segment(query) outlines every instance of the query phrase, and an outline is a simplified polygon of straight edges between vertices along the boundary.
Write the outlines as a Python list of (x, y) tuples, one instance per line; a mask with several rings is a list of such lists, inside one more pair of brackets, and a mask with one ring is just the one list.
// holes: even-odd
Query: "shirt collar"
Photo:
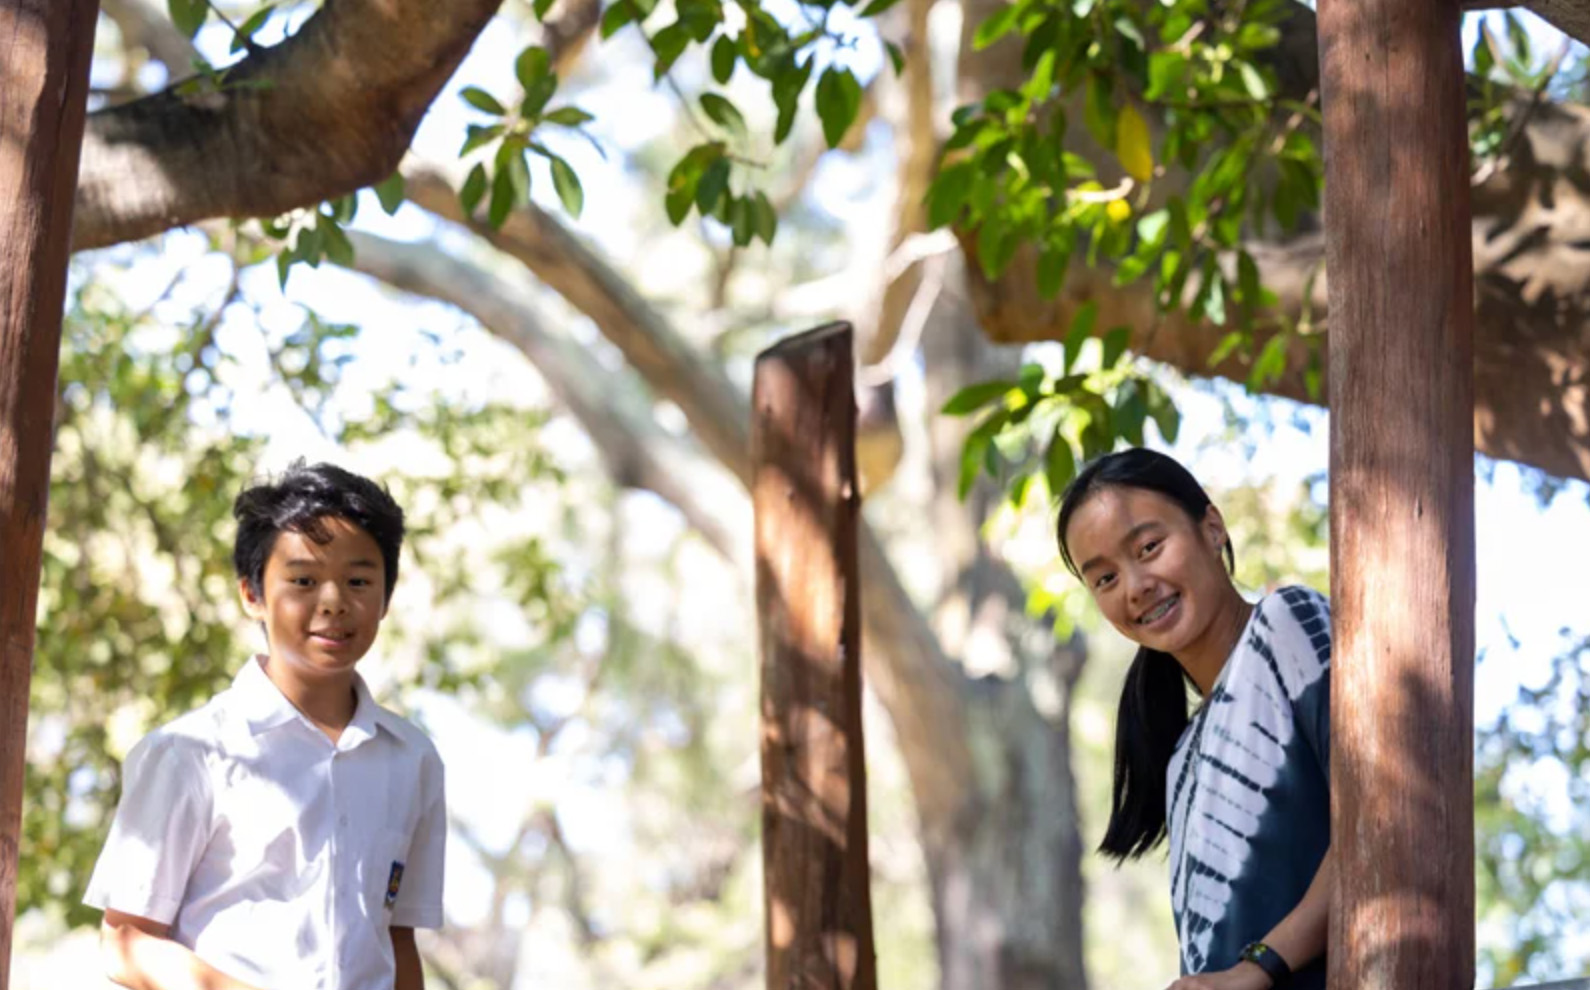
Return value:
[[(295, 720), (313, 728), (306, 718), (286, 697), (265, 672), (263, 655), (255, 655), (245, 663), (233, 681), (234, 705), (246, 722), (251, 733), (257, 736)], [(378, 728), (384, 728), (393, 738), (401, 740), (402, 735), (392, 724), (392, 716), (376, 703), (364, 679), (355, 672), (353, 685), (357, 701), (354, 713), (337, 744), (339, 749), (347, 749), (375, 736)]]

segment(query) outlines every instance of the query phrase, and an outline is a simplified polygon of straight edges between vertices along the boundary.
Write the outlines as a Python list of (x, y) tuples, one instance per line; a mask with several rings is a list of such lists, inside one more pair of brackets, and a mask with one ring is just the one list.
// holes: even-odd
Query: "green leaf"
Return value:
[(713, 78), (721, 85), (727, 84), (733, 74), (738, 57), (738, 50), (733, 40), (726, 35), (720, 35), (714, 44), (711, 53), (711, 66)]
[(951, 416), (963, 416), (973, 412), (993, 401), (1002, 397), (1017, 387), (1017, 383), (1007, 380), (997, 380), (976, 383), (963, 387), (948, 400), (940, 410), (941, 414)]
[(1180, 415), (1178, 409), (1168, 396), (1161, 393), (1156, 396), (1157, 401), (1150, 402), (1150, 414), (1166, 444), (1174, 444), (1179, 433)]
[(1062, 287), (1069, 260), (1069, 251), (1053, 246), (1046, 246), (1040, 255), (1037, 267), (1037, 284), (1041, 297), (1045, 299), (1054, 299)]
[(778, 115), (775, 130), (775, 143), (780, 144), (787, 138), (792, 128), (798, 106), (799, 97), (808, 82), (813, 71), (814, 60), (810, 56), (797, 67), (793, 63), (777, 72), (772, 79), (772, 92)]
[(276, 255), (276, 265), (280, 289), (284, 292), (294, 259), (289, 251), (283, 250)]
[(1064, 340), (1064, 360), (1063, 369), (1069, 373), (1074, 367), (1083, 345), (1091, 336), (1097, 321), (1099, 307), (1097, 302), (1090, 300), (1079, 307), (1073, 317), (1071, 326)]
[(1076, 465), (1074, 453), (1068, 439), (1057, 429), (1054, 433), (1045, 454), (1045, 476), (1052, 498), (1059, 498), (1076, 474)]
[(714, 93), (704, 93), (700, 98), (701, 106), (709, 118), (729, 132), (734, 138), (743, 139), (747, 136), (745, 119), (729, 99)]
[(973, 40), (974, 50), (984, 50), (1016, 27), (1022, 9), (1020, 5), (1014, 3), (1005, 6), (982, 22), (977, 28)]
[(764, 192), (758, 191), (755, 195), (754, 206), (756, 234), (764, 243), (771, 245), (776, 235), (778, 220), (777, 212)]
[(1210, 354), (1207, 360), (1209, 367), (1214, 368), (1228, 358), (1245, 340), (1245, 336), (1241, 331), (1233, 330), (1225, 335)]
[(1257, 101), (1265, 101), (1269, 94), (1269, 89), (1258, 69), (1251, 63), (1245, 61), (1240, 63), (1239, 70), (1242, 80), (1247, 91), (1252, 98)]
[(542, 46), (528, 46), (517, 56), (514, 66), (515, 75), (521, 86), (527, 90), (533, 88), (537, 83), (551, 74), (551, 62), (549, 52)]
[(830, 148), (837, 147), (843, 139), (857, 116), (862, 102), (862, 88), (854, 75), (848, 69), (831, 66), (822, 75), (816, 88), (816, 109), (823, 126), (825, 138)]
[(1105, 334), (1103, 340), (1102, 368), (1106, 370), (1113, 369), (1125, 352), (1130, 340), (1130, 327), (1121, 326), (1112, 329)]
[(475, 150), (491, 142), (506, 133), (506, 125), (498, 124), (489, 126), (469, 125), (466, 131), (466, 139), (459, 153), (460, 158), (466, 156)]
[(482, 164), (477, 163), (469, 173), (460, 191), (460, 203), (466, 215), (473, 216), (477, 207), (485, 193), (488, 185), (486, 170)]
[(697, 184), (695, 199), (696, 205), (703, 215), (711, 214), (722, 196), (727, 192), (731, 173), (730, 162), (725, 158), (719, 157), (706, 168)]
[(346, 234), (336, 222), (324, 220), (317, 224), (322, 233), (325, 256), (334, 263), (342, 267), (350, 267), (354, 261), (354, 248)]
[(405, 200), (406, 185), (402, 172), (394, 171), (389, 177), (374, 186), (373, 189), (384, 212), (389, 216), (394, 214)]
[(859, 11), (859, 16), (864, 17), (876, 17), (880, 15), (893, 7), (900, 0), (871, 0)]
[(1149, 84), (1143, 98), (1152, 102), (1170, 95), (1180, 95), (1177, 91), (1184, 88), (1184, 81), (1188, 66), (1188, 59), (1180, 53), (1171, 51), (1153, 52), (1149, 57)]
[(187, 38), (192, 39), (203, 26), (210, 12), (209, 4), (204, 0), (168, 0), (168, 12), (175, 27)]
[(1285, 372), (1289, 335), (1284, 333), (1276, 333), (1266, 342), (1253, 366), (1248, 383), (1250, 390), (1258, 390), (1267, 383), (1278, 379)]
[(549, 74), (536, 79), (526, 90), (520, 108), (521, 115), (527, 118), (533, 118), (539, 115), (555, 93), (558, 87), (558, 80), (555, 75)]
[(885, 41), (884, 44), (896, 77), (902, 75), (906, 64), (906, 57), (900, 46), (891, 41)]
[(473, 86), (467, 86), (460, 93), (461, 98), (467, 103), (473, 107), (484, 112), (498, 116), (506, 116), (508, 111), (497, 99), (483, 89)]
[(543, 122), (561, 126), (575, 128), (594, 119), (593, 115), (574, 106), (562, 106), (544, 115)]
[(514, 181), (505, 167), (497, 172), (491, 184), (491, 194), (487, 220), (491, 228), (500, 229), (513, 208), (516, 194)]
[(609, 6), (603, 14), (600, 24), (600, 35), (603, 40), (607, 40), (634, 19), (635, 13), (633, 6), (625, 0), (618, 0)]
[(253, 38), (268, 20), (274, 11), (274, 4), (267, 4), (244, 21), (236, 30), (230, 49), (231, 54), (235, 54), (247, 48)]
[(1209, 320), (1217, 326), (1222, 326), (1226, 323), (1227, 315), (1225, 303), (1225, 286), (1223, 277), (1216, 273), (1209, 282), (1209, 290), (1204, 307), (1204, 311)]
[(1148, 415), (1147, 401), (1140, 383), (1133, 378), (1123, 383), (1117, 396), (1114, 420), (1118, 434), (1132, 446), (1139, 447), (1144, 443), (1143, 429)]
[(1146, 120), (1133, 106), (1128, 105), (1119, 112), (1116, 123), (1116, 154), (1126, 172), (1139, 183), (1147, 183), (1152, 177), (1154, 165), (1150, 135)]
[(993, 437), (1008, 422), (1010, 415), (1008, 410), (1000, 409), (993, 412), (969, 434), (963, 446), (957, 497), (964, 500), (975, 482), (981, 466), (988, 459)]
[(652, 39), (652, 46), (655, 54), (654, 77), (658, 81), (665, 76), (692, 40), (688, 27), (680, 20), (656, 32)]
[(755, 219), (751, 201), (743, 197), (730, 199), (729, 222), (733, 236), (733, 243), (738, 247), (745, 247), (750, 244), (755, 234)]
[(926, 203), (929, 228), (936, 229), (956, 223), (966, 203), (976, 174), (971, 161), (964, 161), (943, 169), (930, 186)]
[(533, 11), (535, 16), (538, 21), (544, 21), (547, 14), (555, 3), (555, 0), (534, 0), (533, 7)]
[(1097, 73), (1089, 73), (1085, 87), (1084, 123), (1093, 139), (1101, 148), (1112, 149), (1116, 147), (1116, 110), (1112, 100), (1109, 79)]
[(584, 198), (582, 186), (573, 168), (561, 157), (554, 155), (549, 157), (554, 187), (565, 209), (572, 217), (577, 218), (582, 214)]

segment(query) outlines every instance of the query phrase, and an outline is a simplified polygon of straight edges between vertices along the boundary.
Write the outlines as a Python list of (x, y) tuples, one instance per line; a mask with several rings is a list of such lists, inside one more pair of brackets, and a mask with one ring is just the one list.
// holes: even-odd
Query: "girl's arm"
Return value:
[[(1330, 900), (1334, 871), (1334, 860), (1329, 848), (1302, 900), (1262, 941), (1281, 956), (1293, 971), (1297, 971), (1321, 956), (1326, 949)], [(1244, 961), (1229, 970), (1183, 977), (1173, 983), (1168, 990), (1268, 990), (1272, 985), (1270, 977), (1254, 963)]]
[(202, 960), (186, 947), (169, 938), (169, 925), (138, 916), (107, 909), (101, 928), (101, 950), (107, 977), (113, 982), (130, 990), (257, 990), (250, 985), (229, 977)]
[(389, 930), (393, 946), (396, 965), (396, 977), (394, 990), (424, 990), (423, 970), (412, 927), (391, 927)]

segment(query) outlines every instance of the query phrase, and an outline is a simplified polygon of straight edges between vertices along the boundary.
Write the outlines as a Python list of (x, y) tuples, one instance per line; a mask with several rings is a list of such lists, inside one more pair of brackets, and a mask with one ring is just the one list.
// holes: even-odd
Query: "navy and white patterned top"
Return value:
[[(1166, 775), (1172, 901), (1184, 974), (1219, 971), (1237, 965), (1242, 947), (1265, 936), (1300, 903), (1330, 844), (1329, 737), (1331, 630), (1328, 600), (1314, 590), (1287, 586), (1260, 600), (1211, 692), (1180, 739)], [(1288, 988), (1325, 988), (1323, 960), (1299, 970)]]

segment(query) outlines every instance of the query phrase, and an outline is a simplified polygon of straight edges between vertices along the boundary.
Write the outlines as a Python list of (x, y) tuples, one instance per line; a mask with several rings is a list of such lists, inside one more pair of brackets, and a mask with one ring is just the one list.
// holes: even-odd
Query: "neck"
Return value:
[(1200, 694), (1207, 698), (1239, 640), (1254, 607), (1241, 598), (1234, 587), (1230, 587), (1215, 615), (1202, 635), (1176, 654), (1175, 658), (1194, 682)]
[(335, 743), (352, 718), (356, 707), (357, 699), (353, 686), (353, 671), (314, 678), (304, 678), (290, 663), (268, 655), (263, 665), (268, 677), (291, 703)]

